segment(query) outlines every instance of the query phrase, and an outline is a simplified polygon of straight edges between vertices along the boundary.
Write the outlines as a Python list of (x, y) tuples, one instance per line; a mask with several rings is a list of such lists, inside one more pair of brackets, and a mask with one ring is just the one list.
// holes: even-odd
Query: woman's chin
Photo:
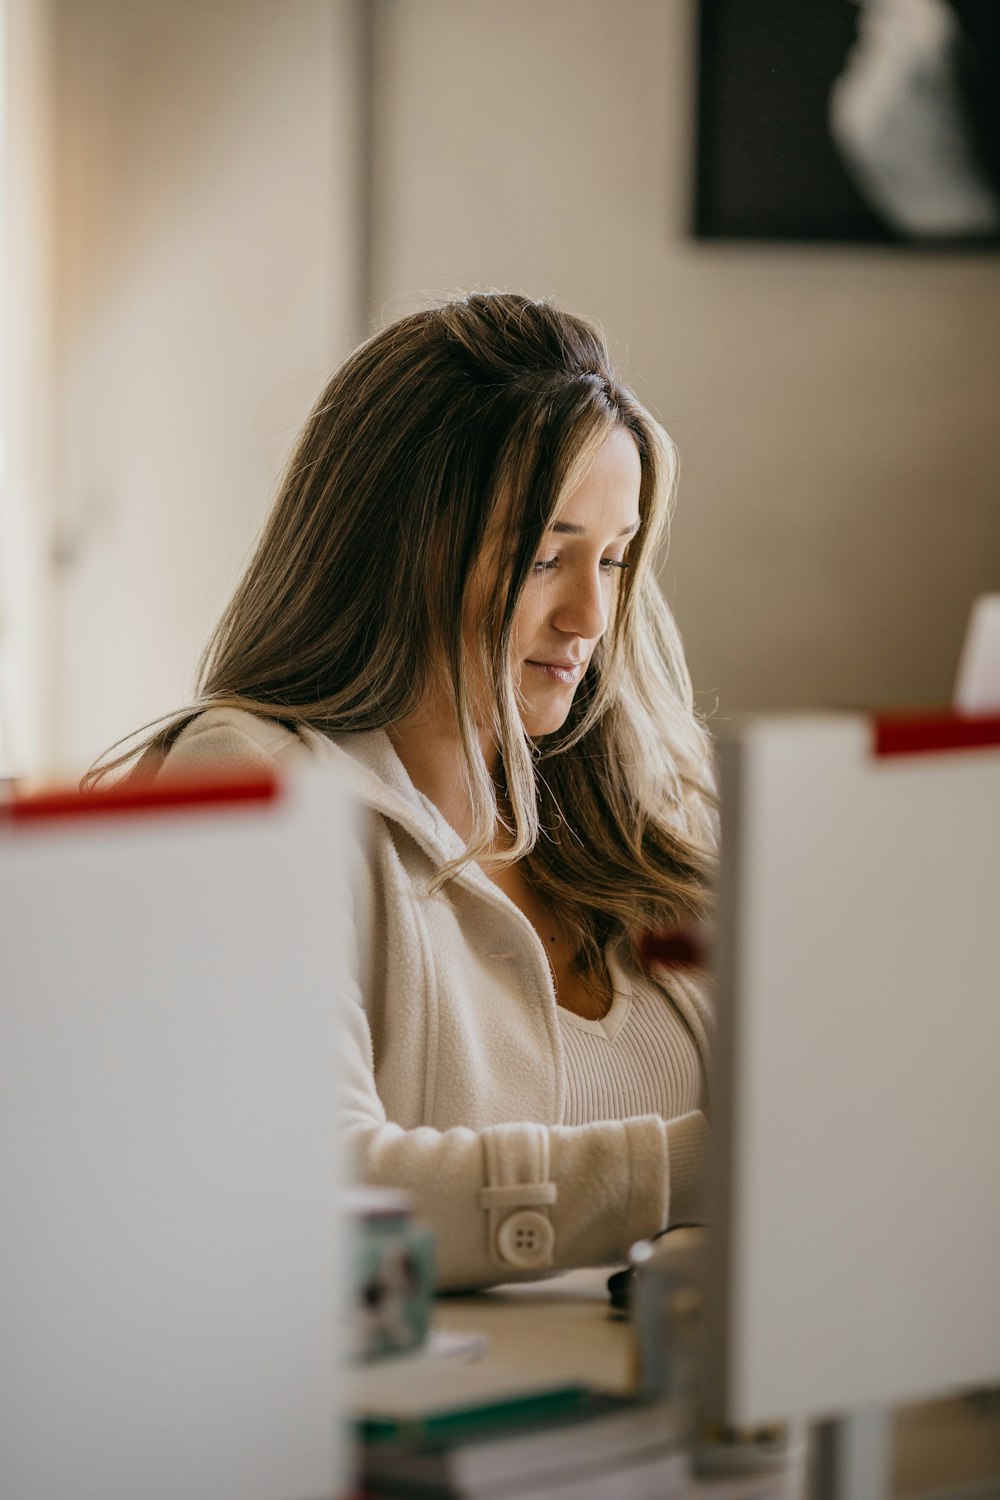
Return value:
[(566, 704), (561, 710), (549, 705), (544, 711), (521, 712), (521, 721), (526, 734), (533, 741), (558, 732), (565, 724), (569, 714), (570, 704)]

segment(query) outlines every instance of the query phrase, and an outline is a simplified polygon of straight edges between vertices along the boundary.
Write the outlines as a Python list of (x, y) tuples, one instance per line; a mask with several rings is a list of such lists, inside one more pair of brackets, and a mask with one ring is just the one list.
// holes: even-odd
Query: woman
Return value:
[(633, 1240), (697, 1215), (705, 1144), (706, 1013), (696, 985), (678, 978), (666, 988), (639, 972), (641, 936), (703, 915), (711, 866), (713, 814), (706, 735), (695, 717), (679, 638), (651, 571), (674, 486), (676, 463), (670, 440), (614, 375), (603, 340), (584, 322), (522, 296), (478, 293), (402, 319), (361, 346), (334, 376), (308, 420), (255, 553), (205, 655), (199, 703), (145, 743), (139, 772), (178, 775), (220, 764), (248, 769), (312, 754), (337, 767), (373, 820), (359, 885), (360, 985), (345, 1021), (347, 1127), (364, 1180), (405, 1187), (438, 1233), (440, 1281), (447, 1287), (479, 1285), (621, 1258)]

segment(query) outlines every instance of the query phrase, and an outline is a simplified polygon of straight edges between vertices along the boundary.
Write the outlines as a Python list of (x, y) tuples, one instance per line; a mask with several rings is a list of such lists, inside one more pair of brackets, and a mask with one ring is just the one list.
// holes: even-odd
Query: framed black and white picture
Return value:
[(992, 248), (1000, 244), (1000, 0), (766, 0), (701, 0), (699, 22), (698, 145), (694, 229), (703, 238), (879, 242), (925, 247)]

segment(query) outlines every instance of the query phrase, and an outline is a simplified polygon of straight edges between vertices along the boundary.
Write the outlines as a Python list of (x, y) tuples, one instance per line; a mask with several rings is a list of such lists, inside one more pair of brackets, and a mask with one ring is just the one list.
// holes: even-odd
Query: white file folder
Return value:
[(726, 735), (721, 754), (722, 872), (716, 947), (718, 1028), (712, 1122), (717, 1144), (708, 1305), (707, 1374), (711, 1409), (734, 1424), (750, 1425), (796, 1415), (824, 1418), (1000, 1381), (1000, 717), (920, 716), (882, 719), (832, 714), (755, 717)]
[(331, 773), (305, 771), (282, 787), (165, 788), (161, 797), (60, 798), (0, 813), (0, 1494), (17, 1500), (328, 1500), (344, 1482), (340, 1371), (346, 1270), (338, 1198), (345, 1168), (337, 1127), (337, 1011), (353, 967), (348, 943), (352, 812)]

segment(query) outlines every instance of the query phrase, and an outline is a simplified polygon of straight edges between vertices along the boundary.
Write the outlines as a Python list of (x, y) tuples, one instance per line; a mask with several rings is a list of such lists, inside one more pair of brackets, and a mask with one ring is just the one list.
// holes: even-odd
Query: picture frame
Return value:
[(994, 0), (811, 0), (807, 7), (798, 0), (701, 0), (699, 15), (697, 154), (693, 231), (699, 239), (847, 242), (926, 248), (995, 249), (1000, 243), (1000, 11)]

